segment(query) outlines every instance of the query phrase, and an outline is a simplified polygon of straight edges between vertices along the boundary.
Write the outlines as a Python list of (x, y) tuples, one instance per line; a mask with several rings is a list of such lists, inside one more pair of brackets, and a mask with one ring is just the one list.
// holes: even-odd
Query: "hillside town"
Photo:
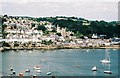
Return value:
[[(4, 20), (2, 28), (0, 35), (0, 43), (2, 43), (1, 48), (4, 49), (50, 49), (67, 48), (99, 48), (110, 47), (119, 48), (120, 40), (120, 38), (115, 37), (114, 39), (105, 39), (103, 38), (107, 35), (99, 35), (98, 37), (97, 33), (93, 33), (91, 37), (92, 38), (86, 37), (88, 36), (84, 36), (81, 38), (77, 37), (73, 31), (69, 31), (66, 27), (61, 27), (58, 25), (53, 25), (51, 22), (47, 21), (40, 21), (38, 22), (29, 18), (15, 17), (3, 17), (5, 21)], [(90, 25), (90, 22), (83, 21), (83, 25)], [(58, 20), (64, 20), (59, 18), (58, 18)], [(74, 18), (73, 20), (75, 21)]]

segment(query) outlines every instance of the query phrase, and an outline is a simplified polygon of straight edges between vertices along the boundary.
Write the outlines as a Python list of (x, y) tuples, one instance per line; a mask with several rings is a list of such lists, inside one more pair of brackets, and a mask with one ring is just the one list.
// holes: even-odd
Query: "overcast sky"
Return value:
[(118, 20), (118, 1), (120, 0), (1, 0), (0, 3), (0, 11), (2, 15), (7, 14), (7, 15), (24, 16), (32, 16), (36, 17), (53, 16), (71, 16), (80, 17), (92, 20), (104, 20), (109, 21)]

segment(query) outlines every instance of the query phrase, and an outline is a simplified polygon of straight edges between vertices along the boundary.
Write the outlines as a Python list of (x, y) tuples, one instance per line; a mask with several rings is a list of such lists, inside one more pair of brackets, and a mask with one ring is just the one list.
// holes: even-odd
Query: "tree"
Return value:
[(35, 24), (33, 23), (30, 25), (33, 27), (35, 27)]
[(42, 44), (49, 45), (53, 43), (52, 40), (47, 41), (45, 40), (44, 40), (40, 43)]
[(8, 47), (10, 47), (10, 45), (8, 44), (9, 43), (3, 42), (3, 46)]
[(61, 36), (62, 36), (61, 33), (56, 33), (56, 35)]
[(44, 25), (38, 25), (37, 30), (40, 30), (45, 31), (46, 29)]
[(15, 41), (14, 43), (14, 47), (18, 47), (19, 45), (19, 43)]

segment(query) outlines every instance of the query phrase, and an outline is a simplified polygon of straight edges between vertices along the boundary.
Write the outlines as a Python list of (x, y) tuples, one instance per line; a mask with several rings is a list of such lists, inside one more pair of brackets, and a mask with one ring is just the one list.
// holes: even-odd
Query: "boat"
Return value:
[(28, 68), (25, 72), (27, 73), (31, 71), (29, 70)]
[(97, 71), (97, 67), (95, 65), (92, 69), (92, 71)]
[(10, 71), (13, 71), (13, 68), (11, 64), (10, 67)]
[(4, 48), (0, 48), (0, 52), (4, 52)]
[(11, 73), (16, 74), (16, 72), (14, 71)]
[(35, 66), (34, 69), (35, 69), (37, 73), (41, 73), (41, 71), (39, 66)]
[(13, 75), (13, 72), (11, 72), (10, 75)]
[(105, 70), (104, 73), (107, 74), (112, 74), (112, 72), (110, 68), (110, 64), (108, 64), (108, 70)]
[(29, 51), (29, 53), (32, 53), (32, 51)]
[(34, 69), (39, 70), (40, 70), (40, 67), (39, 66), (35, 66)]
[(52, 71), (51, 73), (49, 69), (49, 64), (48, 67), (48, 72), (45, 74), (50, 75), (51, 75)]
[(11, 66), (10, 70), (13, 71), (13, 68)]
[(19, 76), (24, 76), (23, 73), (19, 73)]
[(51, 74), (50, 70), (48, 73), (47, 71), (47, 75), (51, 75)]
[(79, 65), (75, 65), (75, 67), (81, 67)]
[(33, 78), (36, 78), (37, 76), (38, 75), (33, 75)]
[(41, 70), (36, 70), (37, 73), (41, 73)]
[(105, 54), (105, 59), (99, 61), (102, 63), (110, 63), (111, 62), (110, 59), (109, 53), (111, 53), (107, 51), (109, 50), (107, 48)]
[(106, 59), (100, 61), (103, 63), (110, 63), (110, 61)]
[(112, 74), (112, 72), (110, 71), (104, 71), (104, 73), (108, 74)]

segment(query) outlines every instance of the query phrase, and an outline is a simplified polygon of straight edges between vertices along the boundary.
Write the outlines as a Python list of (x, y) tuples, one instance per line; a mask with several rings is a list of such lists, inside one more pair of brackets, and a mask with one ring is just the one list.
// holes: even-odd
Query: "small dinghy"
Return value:
[(31, 71), (29, 70), (28, 68), (25, 72), (27, 73)]
[(104, 71), (104, 73), (108, 74), (112, 74), (112, 72), (110, 71)]
[(41, 70), (36, 70), (37, 73), (41, 73)]
[(45, 74), (50, 75), (51, 75), (51, 72), (50, 71)]
[(13, 68), (11, 66), (10, 70), (13, 71)]
[(48, 72), (45, 74), (50, 75), (51, 75), (52, 71), (51, 73), (49, 68), (50, 66), (48, 64)]
[(97, 71), (97, 67), (95, 65), (92, 69), (92, 71)]
[(11, 73), (16, 74), (16, 72), (14, 71)]
[(39, 66), (35, 66), (34, 69), (39, 70), (40, 70), (40, 67)]

